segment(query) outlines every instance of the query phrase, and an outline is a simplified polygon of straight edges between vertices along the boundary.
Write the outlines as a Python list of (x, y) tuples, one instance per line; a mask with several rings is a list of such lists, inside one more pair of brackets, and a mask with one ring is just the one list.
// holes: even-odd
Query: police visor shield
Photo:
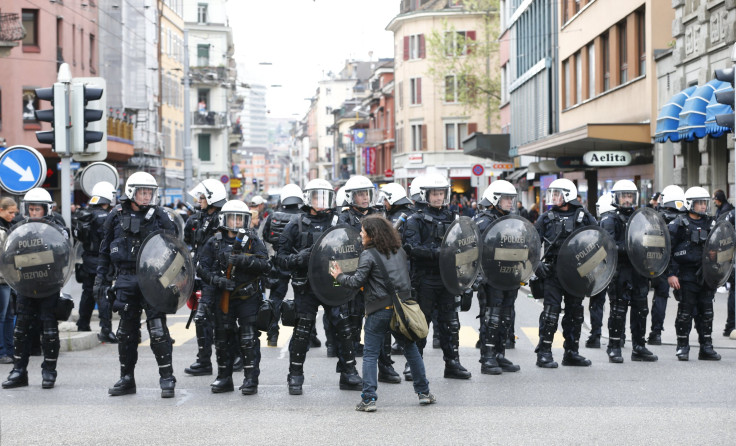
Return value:
[(236, 232), (240, 229), (248, 229), (250, 225), (250, 220), (253, 214), (241, 212), (227, 212), (223, 214), (223, 220), (225, 224), (225, 229), (230, 230), (228, 231)]
[(546, 192), (545, 198), (545, 202), (547, 206), (563, 206), (565, 203), (563, 190), (550, 188)]
[(625, 209), (630, 208), (634, 208), (638, 206), (638, 201), (639, 197), (637, 192), (633, 191), (614, 191), (615, 197), (615, 201), (617, 205), (621, 208)]
[(711, 215), (711, 199), (693, 199), (690, 211), (697, 214), (702, 215)]
[(157, 188), (154, 187), (136, 186), (133, 195), (134, 199), (133, 201), (139, 206), (151, 206), (156, 205), (157, 199)]
[(316, 210), (322, 210), (332, 208), (332, 204), (334, 195), (333, 191), (321, 189), (316, 190), (311, 190), (308, 195), (309, 201), (308, 205)]
[(445, 206), (449, 204), (449, 199), (448, 188), (436, 188), (432, 189), (427, 189), (426, 194), (427, 200), (430, 206), (437, 207)]
[(516, 210), (517, 195), (507, 194), (502, 194), (499, 198), (497, 206), (499, 209), (507, 213), (511, 212)]
[(374, 191), (373, 189), (359, 189), (351, 192), (352, 196), (352, 204), (359, 207), (363, 208), (367, 208), (372, 204)]

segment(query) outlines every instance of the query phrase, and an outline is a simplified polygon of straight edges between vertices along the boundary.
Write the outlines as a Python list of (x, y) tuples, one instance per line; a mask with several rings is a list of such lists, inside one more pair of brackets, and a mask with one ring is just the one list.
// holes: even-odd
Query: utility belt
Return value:
[(136, 275), (136, 268), (129, 268), (117, 267), (116, 270), (118, 275)]
[(230, 295), (231, 299), (239, 299), (244, 300), (249, 298), (261, 292), (258, 279), (250, 282), (247, 282), (238, 286), (232, 291)]

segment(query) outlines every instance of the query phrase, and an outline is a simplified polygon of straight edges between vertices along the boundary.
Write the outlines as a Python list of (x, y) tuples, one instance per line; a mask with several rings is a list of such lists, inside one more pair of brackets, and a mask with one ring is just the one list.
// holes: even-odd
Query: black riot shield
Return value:
[(481, 252), (479, 248), (480, 235), (476, 224), (468, 217), (463, 216), (455, 220), (448, 228), (441, 243), (439, 256), (440, 274), (443, 283), (449, 292), (458, 295), (468, 290), (476, 279), (481, 265)]
[(175, 210), (168, 207), (163, 207), (163, 208), (177, 227), (178, 232), (178, 236), (183, 242), (184, 238), (185, 222), (182, 216)]
[(509, 290), (518, 289), (522, 282), (526, 282), (534, 272), (539, 263), (541, 256), (541, 244), (539, 236), (533, 225), (526, 219), (516, 215), (507, 215), (495, 221), (487, 228), (482, 237), (482, 265), (485, 277), (494, 288), (502, 290)]
[(346, 225), (339, 225), (325, 230), (313, 246), (308, 265), (308, 279), (313, 292), (325, 305), (334, 306), (345, 304), (354, 298), (358, 290), (341, 287), (329, 273), (330, 263), (336, 260), (344, 273), (352, 273), (357, 270), (359, 256), (363, 249), (361, 236), (358, 231)]
[(596, 226), (586, 226), (575, 231), (564, 241), (558, 253), (556, 267), (557, 277), (562, 287), (570, 294), (579, 297), (592, 296), (598, 294), (608, 286), (616, 270), (618, 256), (615, 241), (606, 231)]
[(653, 208), (644, 207), (637, 210), (630, 218), (626, 227), (625, 246), (629, 261), (637, 272), (647, 278), (654, 278), (662, 274), (666, 269), (669, 263), (671, 248), (670, 237), (666, 222)]
[(32, 298), (39, 298), (57, 295), (71, 274), (74, 268), (74, 253), (70, 239), (60, 228), (53, 224), (42, 220), (32, 220), (21, 223), (13, 228), (7, 235), (0, 253), (0, 271), (7, 282), (19, 295)]
[(172, 314), (182, 307), (192, 293), (195, 274), (194, 265), (188, 249), (184, 243), (171, 233), (162, 231), (155, 231), (145, 238), (139, 250), (137, 261), (137, 275), (141, 291), (146, 302), (157, 311)]
[(702, 272), (704, 281), (710, 288), (715, 289), (724, 285), (733, 271), (734, 253), (734, 240), (736, 240), (736, 234), (732, 225), (727, 221), (721, 221), (711, 230), (709, 234), (703, 249)]

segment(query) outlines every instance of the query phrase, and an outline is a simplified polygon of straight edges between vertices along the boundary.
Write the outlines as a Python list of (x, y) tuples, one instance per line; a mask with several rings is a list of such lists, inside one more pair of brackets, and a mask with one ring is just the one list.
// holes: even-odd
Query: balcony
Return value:
[(229, 70), (225, 67), (218, 67), (204, 66), (202, 67), (191, 67), (189, 72), (191, 81), (192, 83), (203, 84), (218, 84), (229, 81)]
[(192, 126), (201, 127), (209, 127), (222, 128), (227, 126), (228, 121), (226, 113), (222, 112), (202, 112), (196, 111), (198, 112), (192, 112), (192, 121), (191, 119)]
[(9, 56), (11, 49), (18, 46), (17, 42), (22, 40), (25, 37), (26, 33), (19, 18), (19, 14), (15, 13), (0, 13), (0, 57), (5, 57)]

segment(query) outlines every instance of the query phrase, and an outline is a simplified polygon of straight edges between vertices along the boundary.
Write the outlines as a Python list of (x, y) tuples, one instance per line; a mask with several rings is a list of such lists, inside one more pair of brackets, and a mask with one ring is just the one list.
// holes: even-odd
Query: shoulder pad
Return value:
[(219, 232), (216, 232), (214, 236), (217, 241), (222, 240), (222, 232), (218, 231)]

